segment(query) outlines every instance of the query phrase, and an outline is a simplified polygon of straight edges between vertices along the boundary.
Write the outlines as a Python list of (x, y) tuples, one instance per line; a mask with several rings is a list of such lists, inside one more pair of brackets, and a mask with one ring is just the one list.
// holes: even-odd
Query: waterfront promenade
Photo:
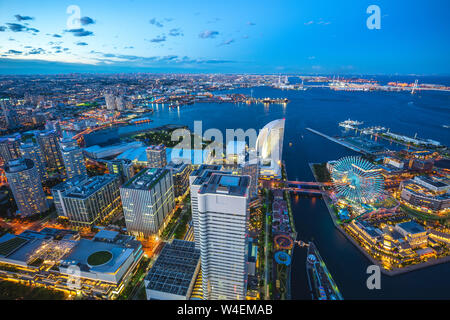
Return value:
[[(384, 274), (389, 276), (393, 276), (406, 273), (425, 268), (431, 266), (443, 263), (450, 262), (450, 256), (443, 257), (439, 258), (431, 258), (425, 262), (412, 265), (406, 267), (398, 268), (392, 270), (388, 270), (383, 267), (380, 261), (376, 259), (361, 247), (359, 243), (354, 240), (339, 224), (331, 206), (330, 199), (326, 194), (325, 190), (323, 186), (321, 186), (323, 193), (323, 199), (327, 207), (329, 213), (334, 225), (362, 254), (370, 261), (374, 264), (380, 267), (380, 271)], [(318, 180), (314, 171), (313, 168), (314, 163), (309, 163), (309, 166), (313, 174), (316, 181)]]

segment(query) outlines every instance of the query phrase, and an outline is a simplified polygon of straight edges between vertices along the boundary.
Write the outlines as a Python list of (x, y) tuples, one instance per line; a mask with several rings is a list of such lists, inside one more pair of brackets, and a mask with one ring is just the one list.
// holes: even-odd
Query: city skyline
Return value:
[[(55, 4), (50, 1), (43, 1), (38, 5), (30, 1), (0, 5), (0, 74), (45, 74), (79, 72), (196, 72), (299, 73), (324, 74), (449, 74), (450, 68), (446, 62), (450, 44), (445, 35), (449, 28), (445, 13), (450, 5), (432, 1), (425, 4), (418, 1), (391, 3), (387, 1), (336, 4), (331, 1), (309, 2), (287, 1), (280, 4), (248, 2), (239, 4), (232, 1), (225, 4), (196, 1), (188, 5), (182, 1), (155, 2), (135, 1), (121, 2), (111, 6), (104, 2), (79, 1), (75, 3), (62, 1)], [(380, 7), (380, 29), (368, 29), (366, 22), (370, 15), (366, 11), (372, 3)]]

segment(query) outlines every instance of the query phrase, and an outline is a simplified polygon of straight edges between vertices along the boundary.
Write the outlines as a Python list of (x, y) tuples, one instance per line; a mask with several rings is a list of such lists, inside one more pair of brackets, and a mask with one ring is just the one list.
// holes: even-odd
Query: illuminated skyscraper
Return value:
[(220, 173), (213, 173), (207, 183), (203, 184), (198, 192), (198, 216), (199, 238), (201, 257), (202, 283), (204, 298), (211, 299), (240, 300), (245, 299), (247, 287), (248, 223), (249, 216), (248, 209), (248, 194), (251, 177), (231, 175)]
[(123, 209), (127, 231), (138, 237), (148, 237), (160, 234), (166, 224), (167, 217), (173, 210), (175, 206), (172, 176), (169, 170), (165, 169), (147, 168), (140, 172), (130, 180), (120, 187), (120, 192), (123, 205)]
[(110, 174), (114, 174), (119, 176), (120, 178), (121, 184), (122, 184), (126, 182), (132, 178), (135, 174), (135, 172), (133, 164), (131, 160), (127, 159), (115, 159), (107, 162), (107, 167)]
[(20, 134), (16, 134), (16, 135), (5, 137), (0, 138), (0, 157), (3, 161), (5, 164), (9, 161), (20, 158), (21, 157), (20, 148), (20, 142), (21, 138)]
[(33, 161), (29, 159), (20, 158), (8, 162), (5, 166), (5, 173), (19, 211), (20, 215), (27, 216), (47, 211), (48, 207), (40, 178), (39, 173)]
[(40, 145), (43, 156), (44, 156), (47, 168), (53, 171), (57, 171), (60, 173), (64, 173), (64, 162), (63, 162), (57, 134), (55, 131), (44, 131), (39, 133), (36, 137), (39, 145)]
[(45, 164), (40, 147), (37, 144), (30, 142), (29, 143), (21, 144), (20, 149), (21, 154), (23, 158), (30, 159), (34, 162), (34, 164), (36, 167), (40, 176), (42, 182), (44, 182), (48, 177), (46, 169)]
[(153, 145), (151, 146), (150, 146), (146, 149), (148, 165), (149, 168), (162, 168), (166, 166), (167, 165), (166, 154), (166, 147), (163, 145)]
[(61, 152), (66, 172), (67, 178), (71, 178), (76, 175), (87, 176), (87, 173), (84, 156), (81, 148), (78, 146), (76, 141), (72, 139), (65, 139), (60, 143)]

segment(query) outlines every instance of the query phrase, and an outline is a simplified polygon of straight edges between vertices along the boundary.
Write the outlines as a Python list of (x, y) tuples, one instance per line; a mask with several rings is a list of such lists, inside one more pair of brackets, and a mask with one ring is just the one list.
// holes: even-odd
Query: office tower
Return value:
[(150, 168), (162, 168), (166, 166), (167, 165), (166, 154), (166, 147), (163, 145), (151, 145), (153, 146), (149, 146), (146, 150), (148, 166)]
[(18, 208), (19, 214), (22, 216), (28, 216), (47, 211), (48, 207), (38, 171), (33, 161), (29, 159), (19, 158), (8, 162), (5, 166), (5, 173)]
[(247, 282), (248, 228), (249, 215), (248, 210), (248, 194), (250, 183), (250, 177), (231, 175), (220, 173), (213, 173), (207, 183), (203, 184), (198, 192), (198, 219), (200, 243), (203, 294), (206, 299), (212, 299), (241, 300), (246, 298)]
[(46, 163), (47, 168), (52, 171), (57, 171), (60, 173), (64, 173), (64, 162), (63, 162), (57, 134), (55, 131), (44, 131), (39, 133), (36, 137), (39, 144)]
[(105, 222), (108, 218), (112, 218), (122, 210), (119, 188), (119, 180), (117, 176), (107, 174), (100, 176), (96, 176), (89, 178), (82, 176), (76, 176), (61, 184), (52, 189), (52, 195), (59, 197), (55, 202), (57, 202), (58, 215), (67, 217), (72, 225), (78, 227), (89, 227)]
[(187, 191), (189, 186), (189, 176), (192, 170), (192, 166), (188, 164), (184, 163), (178, 163), (170, 162), (166, 167), (166, 169), (170, 170), (173, 178), (174, 188), (174, 193), (175, 197), (180, 197), (184, 195)]
[(121, 185), (129, 180), (133, 177), (135, 173), (133, 164), (131, 160), (129, 159), (115, 159), (107, 162), (107, 167), (110, 174), (114, 174), (119, 176), (121, 183)]
[(121, 111), (125, 109), (125, 101), (123, 97), (119, 95), (115, 97), (115, 104), (116, 110)]
[(85, 161), (82, 149), (78, 146), (76, 140), (70, 139), (63, 139), (60, 145), (61, 153), (66, 172), (67, 178), (71, 178), (76, 175), (87, 176), (87, 172), (86, 168)]
[(200, 236), (200, 229), (198, 223), (198, 192), (201, 186), (208, 181), (213, 172), (221, 172), (221, 165), (207, 165), (205, 164), (200, 166), (190, 174), (189, 179), (190, 193), (191, 203), (192, 221), (194, 229), (194, 236), (196, 248), (199, 248), (200, 244), (199, 242)]
[(260, 173), (262, 176), (275, 177), (281, 177), (281, 167), (283, 144), (285, 119), (278, 119), (269, 123), (261, 129), (256, 142), (256, 149), (260, 163)]
[(20, 158), (21, 157), (20, 148), (20, 142), (21, 138), (20, 134), (17, 134), (12, 136), (6, 137), (1, 137), (0, 140), (0, 157), (3, 161), (5, 164), (9, 161)]
[(175, 206), (174, 199), (174, 194), (172, 177), (170, 171), (166, 169), (147, 168), (144, 169), (121, 187), (120, 191), (127, 230), (134, 235), (138, 237), (149, 237), (155, 235), (159, 235), (162, 231), (166, 224), (167, 216), (172, 213)]
[(40, 178), (42, 182), (47, 181), (48, 177), (46, 169), (45, 164), (40, 147), (36, 143), (30, 142), (26, 142), (28, 143), (21, 144), (20, 147), (21, 156), (24, 158), (32, 160), (38, 171)]

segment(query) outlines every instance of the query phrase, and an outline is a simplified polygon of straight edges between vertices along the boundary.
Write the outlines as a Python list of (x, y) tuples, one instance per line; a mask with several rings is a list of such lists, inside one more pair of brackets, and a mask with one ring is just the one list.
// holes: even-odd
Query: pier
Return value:
[(350, 144), (346, 142), (333, 137), (327, 135), (311, 128), (306, 128), (306, 130), (307, 130), (318, 135), (336, 143), (354, 151), (365, 155), (368, 154), (370, 154), (371, 153), (367, 151)]

